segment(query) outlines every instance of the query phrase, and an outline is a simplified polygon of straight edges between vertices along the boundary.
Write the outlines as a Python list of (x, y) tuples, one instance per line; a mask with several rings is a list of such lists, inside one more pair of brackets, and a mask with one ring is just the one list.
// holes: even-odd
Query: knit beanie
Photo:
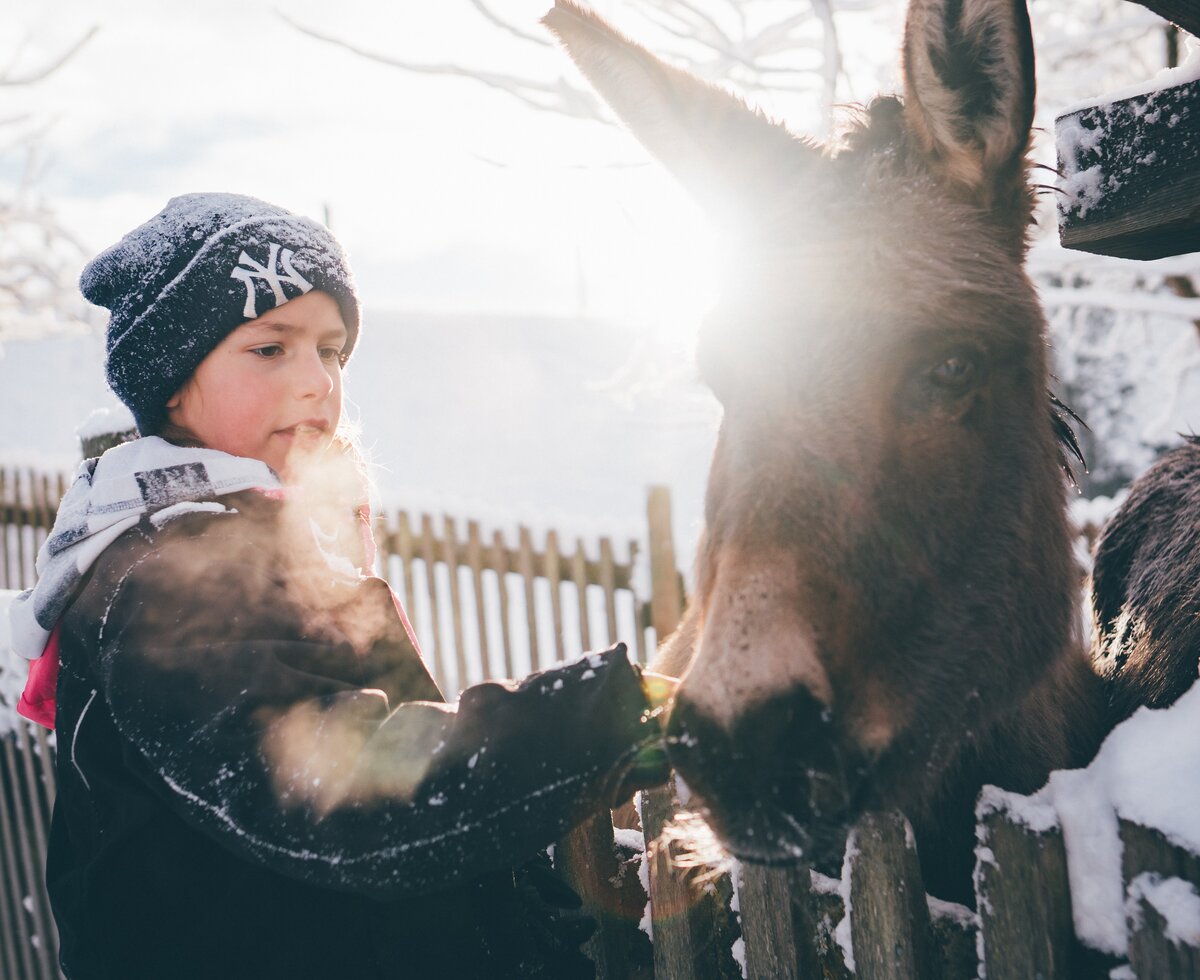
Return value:
[(106, 374), (110, 387), (131, 411), (142, 435), (156, 432), (166, 420), (166, 403), (183, 385), (203, 359), (239, 325), (313, 289), (328, 293), (338, 304), (349, 337), (343, 353), (350, 355), (359, 331), (359, 300), (343, 248), (323, 225), (253, 197), (219, 193), (195, 193), (172, 198), (163, 210), (91, 261), (81, 274), (80, 287), (85, 299), (110, 311), (106, 343)]

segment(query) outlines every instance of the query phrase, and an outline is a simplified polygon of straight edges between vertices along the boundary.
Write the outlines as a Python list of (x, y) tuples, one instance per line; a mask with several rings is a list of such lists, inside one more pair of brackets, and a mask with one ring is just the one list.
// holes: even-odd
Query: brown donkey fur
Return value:
[(1062, 460), (1074, 440), (1047, 392), (1046, 326), (1032, 285), (1022, 269), (1032, 211), (1027, 158), (1034, 97), (1032, 42), (1024, 0), (911, 0), (904, 41), (905, 97), (876, 98), (836, 146), (795, 137), (730, 95), (660, 61), (569, 0), (559, 0), (545, 21), (632, 131), (710, 210), (737, 256), (722, 298), (702, 328), (697, 365), (725, 411), (707, 488), (705, 536), (697, 555), (695, 593), (682, 628), (665, 646), (659, 667), (683, 674), (669, 728), (671, 757), (724, 846), (744, 861), (838, 863), (848, 826), (863, 809), (898, 805), (913, 822), (930, 891), (969, 902), (974, 800), (984, 782), (1023, 792), (1037, 790), (1051, 769), (1086, 764), (1110, 726), (1106, 694), (1077, 636), (1078, 574), (1071, 557)]

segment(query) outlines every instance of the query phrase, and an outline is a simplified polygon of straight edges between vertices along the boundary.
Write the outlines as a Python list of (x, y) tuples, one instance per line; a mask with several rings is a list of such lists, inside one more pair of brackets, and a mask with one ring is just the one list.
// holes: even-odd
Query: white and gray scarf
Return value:
[(195, 510), (222, 512), (230, 510), (214, 498), (249, 489), (280, 491), (283, 484), (266, 463), (210, 449), (179, 447), (158, 437), (143, 437), (110, 449), (101, 458), (84, 461), (59, 506), (55, 524), (36, 557), (37, 584), (14, 599), (9, 610), (13, 650), (30, 662), (41, 656), (53, 628), (78, 592), (85, 573), (109, 545), (148, 513), (156, 524)]

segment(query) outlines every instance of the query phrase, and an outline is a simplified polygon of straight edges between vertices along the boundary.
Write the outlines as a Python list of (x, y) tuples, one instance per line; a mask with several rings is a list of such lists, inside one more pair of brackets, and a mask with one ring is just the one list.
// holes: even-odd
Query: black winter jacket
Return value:
[(485, 683), (465, 690), (455, 711), (446, 705), (404, 630), (386, 583), (376, 578), (337, 582), (308, 534), (290, 527), (286, 505), (249, 491), (221, 499), (237, 513), (190, 513), (158, 526), (149, 517), (108, 546), (62, 623), (57, 715), (59, 781), (48, 858), (48, 886), (60, 931), (63, 967), (72, 980), (163, 980), (296, 977), (556, 977), (569, 975), (576, 953), (556, 949), (515, 891), (512, 867), (531, 857), (588, 812), (608, 803), (636, 750), (653, 734), (637, 673), (620, 647), (513, 683)]

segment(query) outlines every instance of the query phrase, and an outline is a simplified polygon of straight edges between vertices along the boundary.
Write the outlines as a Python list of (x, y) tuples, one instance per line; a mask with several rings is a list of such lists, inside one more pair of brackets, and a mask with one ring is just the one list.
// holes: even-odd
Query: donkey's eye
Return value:
[(956, 355), (948, 357), (934, 365), (929, 373), (930, 380), (939, 387), (952, 391), (960, 391), (966, 389), (976, 380), (977, 372), (976, 363), (971, 357), (963, 355)]

